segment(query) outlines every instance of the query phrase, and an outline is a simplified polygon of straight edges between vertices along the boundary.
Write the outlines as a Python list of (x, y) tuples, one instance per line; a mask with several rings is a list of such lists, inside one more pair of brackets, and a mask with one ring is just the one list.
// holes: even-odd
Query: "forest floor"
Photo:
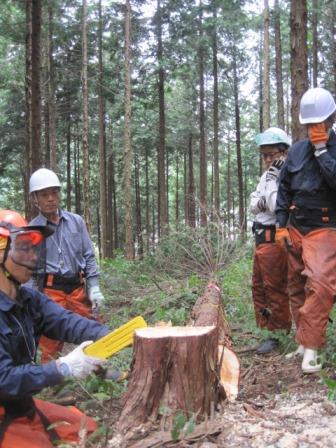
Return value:
[[(103, 448), (156, 448), (160, 447), (181, 448), (189, 447), (200, 448), (213, 448), (217, 447), (230, 448), (315, 448), (336, 447), (336, 403), (328, 398), (328, 389), (320, 374), (303, 375), (300, 358), (286, 360), (283, 354), (277, 353), (261, 356), (244, 346), (236, 349), (241, 365), (239, 392), (236, 402), (231, 403), (224, 401), (209, 421), (195, 427), (193, 432), (174, 441), (171, 431), (161, 431), (159, 425), (137, 429), (126, 437), (121, 437), (114, 432), (113, 428), (120, 415), (122, 404), (120, 399), (107, 400), (101, 408), (95, 400), (89, 400), (82, 390), (77, 390), (77, 405), (82, 403), (88, 412), (96, 417), (109, 428), (109, 433), (95, 442), (86, 445)], [(336, 378), (335, 370), (330, 367), (322, 371), (331, 379)]]
[[(239, 355), (241, 366), (240, 385), (238, 399), (233, 403), (223, 402), (220, 408), (206, 424), (196, 427), (195, 431), (181, 440), (173, 441), (170, 432), (160, 432), (159, 428), (154, 428), (145, 435), (135, 432), (133, 437), (127, 440), (119, 437), (111, 436), (106, 446), (110, 448), (127, 448), (181, 447), (213, 448), (217, 447), (230, 448), (279, 448), (336, 447), (336, 404), (327, 398), (327, 389), (319, 374), (302, 375), (299, 359), (287, 361), (282, 354), (262, 356), (247, 352)], [(115, 403), (114, 416), (117, 420), (121, 408), (120, 403)], [(329, 376), (333, 373), (329, 371)]]
[[(244, 262), (226, 274), (224, 299), (226, 310), (231, 316), (232, 337), (235, 350), (240, 361), (240, 381), (238, 398), (233, 404), (224, 400), (208, 421), (195, 426), (194, 432), (184, 435), (182, 430), (178, 439), (173, 439), (172, 431), (160, 431), (160, 421), (157, 426), (145, 427), (127, 434), (127, 438), (119, 436), (114, 429), (122, 408), (122, 395), (128, 383), (114, 384), (111, 389), (96, 379), (70, 386), (71, 392), (75, 394), (77, 405), (90, 415), (96, 417), (102, 429), (96, 438), (81, 446), (89, 448), (146, 448), (169, 447), (183, 448), (187, 447), (204, 448), (277, 448), (336, 447), (336, 373), (335, 364), (326, 361), (322, 374), (303, 375), (300, 358), (286, 360), (283, 352), (288, 350), (292, 335), (287, 336), (282, 342), (280, 350), (269, 355), (257, 355), (255, 350), (263, 335), (256, 332), (253, 310), (251, 303), (249, 285), (250, 265)], [(110, 290), (111, 301), (108, 312), (113, 329), (133, 316), (140, 314), (151, 324), (162, 319), (166, 321), (172, 319), (174, 325), (183, 325), (200, 290), (183, 290), (177, 285), (160, 283), (159, 288), (131, 284), (131, 278), (128, 271), (113, 276), (120, 276), (114, 281), (107, 279), (109, 285), (114, 285), (115, 291)], [(111, 359), (113, 368), (128, 370), (132, 353), (132, 349), (127, 349)], [(332, 352), (334, 335), (329, 336), (329, 348)], [(333, 334), (335, 330), (331, 325), (330, 329)], [(92, 381), (98, 382), (92, 387)]]

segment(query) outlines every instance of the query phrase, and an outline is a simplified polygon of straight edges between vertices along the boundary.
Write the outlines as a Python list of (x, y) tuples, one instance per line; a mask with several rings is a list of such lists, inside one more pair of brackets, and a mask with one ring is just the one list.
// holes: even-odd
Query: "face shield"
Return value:
[(11, 233), (10, 238), (10, 245), (8, 253), (8, 258), (11, 258), (14, 263), (26, 267), (36, 273), (39, 269), (39, 261), (43, 256), (44, 237), (41, 232), (35, 231), (29, 231), (19, 230)]
[(47, 227), (39, 226), (29, 226), (24, 228), (14, 229), (10, 230), (10, 238), (7, 258), (9, 258), (16, 264), (27, 268), (37, 274), (44, 274), (45, 269), (46, 249), (45, 238), (51, 234), (52, 230)]

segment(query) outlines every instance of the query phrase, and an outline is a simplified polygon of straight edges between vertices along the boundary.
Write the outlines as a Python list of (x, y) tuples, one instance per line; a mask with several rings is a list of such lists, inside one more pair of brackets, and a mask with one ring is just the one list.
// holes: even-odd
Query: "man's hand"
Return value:
[(89, 299), (92, 305), (93, 309), (97, 309), (96, 310), (101, 306), (104, 301), (104, 297), (100, 290), (99, 286), (97, 285), (89, 288), (88, 293)]
[(277, 179), (279, 176), (281, 169), (284, 164), (284, 160), (282, 159), (275, 159), (272, 164), (268, 170), (266, 174), (266, 182), (268, 182), (272, 180), (277, 180)]
[(287, 249), (289, 247), (287, 246), (292, 246), (292, 243), (291, 238), (289, 232), (287, 228), (277, 228), (276, 230), (275, 239), (275, 243), (282, 247), (283, 249)]
[(326, 127), (324, 122), (321, 123), (313, 124), (308, 125), (308, 133), (309, 139), (313, 146), (317, 149), (323, 148), (326, 147), (327, 142), (329, 138), (329, 136), (327, 132)]
[(65, 376), (69, 376), (77, 378), (84, 378), (91, 373), (97, 370), (102, 366), (106, 364), (107, 360), (85, 355), (83, 350), (86, 346), (90, 345), (93, 341), (85, 341), (64, 357), (60, 357), (56, 362), (58, 366), (59, 371)]

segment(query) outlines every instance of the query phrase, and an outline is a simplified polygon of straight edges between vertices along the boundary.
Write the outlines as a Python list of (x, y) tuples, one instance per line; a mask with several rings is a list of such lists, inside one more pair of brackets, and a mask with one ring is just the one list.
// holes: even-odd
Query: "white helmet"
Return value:
[(287, 146), (287, 147), (291, 145), (291, 141), (286, 132), (279, 128), (275, 127), (270, 127), (262, 133), (261, 133), (256, 136), (255, 140), (258, 146), (269, 145), (283, 144)]
[(315, 87), (310, 89), (305, 92), (301, 99), (300, 105), (300, 109), (299, 120), (301, 124), (320, 123), (326, 120), (336, 109), (336, 105), (333, 97), (330, 92), (322, 88)]
[(52, 171), (48, 169), (44, 168), (40, 168), (31, 175), (29, 182), (29, 193), (31, 193), (52, 187), (56, 187), (60, 188), (61, 186), (58, 176)]

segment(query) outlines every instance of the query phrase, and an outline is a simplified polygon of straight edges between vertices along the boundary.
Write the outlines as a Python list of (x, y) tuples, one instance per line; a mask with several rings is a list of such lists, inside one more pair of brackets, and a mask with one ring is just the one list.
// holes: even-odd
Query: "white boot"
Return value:
[(317, 354), (317, 350), (306, 348), (305, 347), (304, 352), (303, 359), (301, 367), (302, 367), (302, 371), (305, 373), (315, 373), (320, 371), (322, 367), (321, 363), (319, 363), (319, 358)]
[(304, 347), (303, 345), (299, 345), (297, 349), (294, 351), (285, 355), (285, 356), (286, 359), (290, 359), (294, 358), (298, 356), (302, 356), (301, 357), (304, 355)]

